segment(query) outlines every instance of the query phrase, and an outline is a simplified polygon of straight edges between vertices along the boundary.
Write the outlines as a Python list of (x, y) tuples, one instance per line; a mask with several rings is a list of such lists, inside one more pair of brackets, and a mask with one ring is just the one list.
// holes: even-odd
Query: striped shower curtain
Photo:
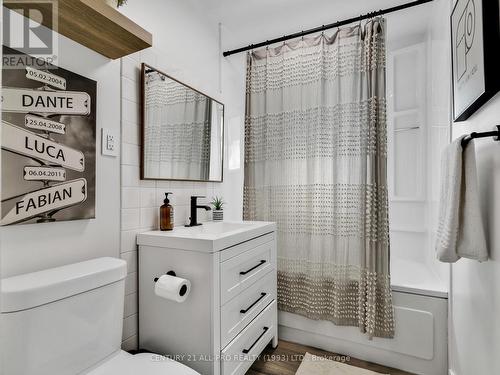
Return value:
[(276, 221), (278, 228), (278, 297), (279, 309), (315, 319), (329, 320), (339, 325), (357, 326), (370, 337), (394, 337), (394, 320), (390, 283), (387, 178), (386, 164), (387, 150), (385, 84), (385, 20), (374, 19), (361, 26), (340, 29), (331, 36), (322, 35), (293, 41), (275, 48), (262, 49), (248, 53), (246, 101), (245, 146), (244, 219)]

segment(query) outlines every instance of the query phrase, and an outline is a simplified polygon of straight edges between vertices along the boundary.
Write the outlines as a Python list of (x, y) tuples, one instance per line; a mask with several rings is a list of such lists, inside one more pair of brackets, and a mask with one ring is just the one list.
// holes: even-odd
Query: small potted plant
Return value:
[(222, 199), (222, 197), (217, 197), (217, 196), (212, 198), (212, 202), (210, 203), (214, 206), (213, 213), (213, 221), (223, 221), (223, 206), (225, 202)]

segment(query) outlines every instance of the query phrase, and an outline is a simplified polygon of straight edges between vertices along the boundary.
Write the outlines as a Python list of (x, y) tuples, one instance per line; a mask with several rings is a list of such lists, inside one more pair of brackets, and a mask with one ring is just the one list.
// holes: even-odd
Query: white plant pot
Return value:
[(213, 221), (223, 221), (223, 210), (213, 210)]

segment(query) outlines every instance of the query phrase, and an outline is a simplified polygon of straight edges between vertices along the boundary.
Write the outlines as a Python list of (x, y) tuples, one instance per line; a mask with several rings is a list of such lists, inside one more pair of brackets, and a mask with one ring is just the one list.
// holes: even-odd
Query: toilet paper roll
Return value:
[(189, 294), (191, 286), (190, 280), (168, 275), (162, 275), (156, 282), (154, 291), (157, 296), (180, 303), (184, 302)]

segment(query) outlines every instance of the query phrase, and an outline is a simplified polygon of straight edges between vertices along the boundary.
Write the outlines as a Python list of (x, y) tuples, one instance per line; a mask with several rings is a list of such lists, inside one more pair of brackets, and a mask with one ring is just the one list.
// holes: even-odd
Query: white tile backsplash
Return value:
[(138, 124), (128, 123), (123, 123), (122, 126), (122, 142), (135, 145), (139, 145), (141, 144), (140, 133), (140, 127)]
[(126, 318), (132, 315), (137, 314), (138, 310), (138, 293), (133, 293), (125, 296), (124, 303), (124, 318)]
[(141, 205), (141, 188), (131, 187), (126, 187), (128, 188), (123, 187), (122, 190), (121, 200), (122, 208), (126, 209), (129, 208), (139, 208)]
[(139, 166), (123, 164), (122, 162), (121, 173), (121, 181), (122, 187), (156, 187), (155, 181), (151, 180), (140, 180), (140, 171)]
[[(141, 232), (158, 228), (159, 214), (159, 208), (163, 203), (165, 192), (172, 192), (169, 198), (174, 208), (174, 226), (182, 226), (188, 221), (190, 200), (191, 195), (203, 195), (207, 197), (199, 199), (201, 204), (208, 203), (214, 194), (216, 186), (220, 189), (220, 184), (199, 182), (155, 180), (140, 180), (140, 107), (139, 103), (140, 93), (140, 63), (143, 61), (167, 73), (172, 70), (172, 66), (157, 66), (158, 57), (152, 48), (121, 59), (121, 67), (122, 106), (121, 115), (122, 131), (121, 138), (121, 200), (122, 204), (121, 239), (120, 247), (121, 257), (127, 261), (128, 274), (125, 283), (126, 293), (124, 311), (124, 323), (122, 348), (126, 350), (137, 349), (137, 316), (138, 312), (137, 301), (137, 254), (136, 235)], [(200, 209), (198, 213), (200, 221), (211, 220), (211, 213)], [(183, 70), (179, 70), (176, 74), (178, 79), (183, 79)]]
[(140, 199), (140, 206), (143, 208), (159, 208), (157, 196), (157, 189), (155, 188), (141, 188)]
[(143, 229), (127, 230), (123, 230), (122, 228), (121, 237), (121, 252), (127, 252), (137, 250), (136, 237), (138, 232), (144, 231)]
[(151, 207), (153, 208), (141, 208), (140, 211), (140, 224), (141, 228), (158, 229), (159, 212), (159, 208), (155, 207)]
[(137, 272), (133, 272), (133, 273), (128, 274), (125, 279), (125, 295), (131, 294), (137, 292)]
[(122, 143), (122, 158), (121, 163), (124, 165), (130, 165), (139, 167), (140, 163), (140, 147), (137, 145), (125, 143)]
[(125, 187), (138, 187), (140, 186), (140, 182), (139, 175), (140, 177), (140, 172), (139, 168), (135, 166), (123, 165), (121, 167), (121, 184), (122, 188)]
[(121, 253), (121, 258), (125, 260), (127, 263), (127, 272), (130, 273), (137, 272), (137, 263), (138, 261), (137, 256), (138, 254), (136, 250), (135, 251), (125, 252)]
[(124, 321), (122, 335), (122, 340), (124, 341), (129, 338), (137, 334), (138, 330), (137, 331), (138, 321), (138, 316), (139, 315), (135, 314), (125, 318)]
[(136, 82), (140, 82), (140, 70), (141, 64), (136, 60), (127, 56), (122, 59), (122, 76)]
[(177, 205), (175, 206), (174, 207), (174, 225), (177, 226), (182, 226), (187, 223), (189, 216), (190, 207), (188, 206)]
[(126, 230), (137, 229), (141, 227), (140, 222), (140, 210), (141, 209), (138, 208), (134, 209), (122, 209), (121, 212), (121, 218), (122, 230)]
[[(146, 63), (155, 67), (158, 60), (158, 56), (157, 52), (154, 47), (152, 47), (141, 51), (141, 59)], [(162, 68), (158, 67), (158, 69), (162, 70)]]
[(126, 351), (137, 350), (138, 348), (138, 334), (134, 335), (122, 342), (122, 350)]
[(135, 102), (122, 98), (122, 123), (123, 121), (136, 124), (140, 124), (140, 120), (139, 105)]
[(140, 99), (139, 92), (139, 84), (137, 84), (136, 80), (131, 80), (130, 78), (126, 77), (122, 77), (122, 98), (128, 100), (135, 103), (139, 103), (139, 97)]

